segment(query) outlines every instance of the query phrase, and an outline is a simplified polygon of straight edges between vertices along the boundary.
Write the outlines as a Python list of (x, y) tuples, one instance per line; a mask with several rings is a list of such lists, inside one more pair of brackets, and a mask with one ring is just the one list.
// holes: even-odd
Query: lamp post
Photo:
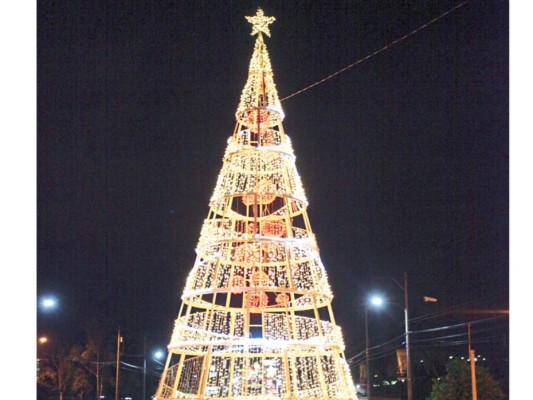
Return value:
[[(413, 400), (412, 373), (411, 363), (410, 346), (409, 316), (409, 310), (408, 287), (407, 274), (405, 271), (403, 274), (403, 284), (396, 279), (392, 277), (382, 277), (391, 279), (404, 293), (404, 306), (394, 303), (389, 303), (395, 305), (403, 309), (404, 313), (405, 336), (406, 358), (407, 392), (408, 400)], [(436, 300), (429, 297), (430, 301)]]
[(472, 400), (477, 400), (477, 385), (476, 380), (475, 361), (476, 361), (475, 357), (475, 353), (471, 345), (471, 325), (472, 324), (468, 323), (468, 349), (470, 361), (471, 371), (471, 380), (472, 396)]
[(366, 378), (367, 382), (366, 393), (367, 400), (371, 399), (370, 398), (370, 394), (371, 390), (370, 385), (370, 378), (369, 357), (369, 345), (368, 324), (368, 304), (365, 304), (365, 334), (366, 338), (365, 343), (365, 347), (366, 369)]
[(406, 352), (407, 374), (407, 384), (408, 400), (413, 400), (412, 376), (409, 335), (409, 312), (408, 291), (408, 287), (407, 274), (408, 273), (404, 272), (404, 283), (403, 287), (404, 295), (404, 303), (405, 325), (405, 334)]
[[(396, 305), (400, 308), (403, 308), (404, 314), (405, 336), (406, 360), (407, 389), (407, 394), (408, 400), (413, 400), (412, 370), (411, 363), (410, 341), (409, 318), (409, 305), (408, 284), (407, 273), (403, 272), (403, 284), (393, 277), (386, 277), (393, 281), (404, 293), (404, 303), (403, 307), (397, 303), (387, 302), (387, 303)], [(424, 296), (423, 298), (425, 302), (430, 302), (434, 303), (438, 301), (434, 297)], [(382, 303), (382, 299), (375, 297), (373, 300), (373, 304), (378, 305)], [(374, 302), (378, 299), (379, 303)]]
[(119, 386), (120, 364), (120, 345), (123, 340), (120, 331), (120, 326), (118, 329), (117, 341), (116, 360), (116, 374), (115, 381), (116, 379), (115, 386), (115, 400), (119, 400)]
[[(143, 365), (143, 395), (142, 399), (145, 400), (146, 398), (146, 386), (147, 364), (147, 357), (146, 338), (146, 334), (144, 337)], [(164, 352), (161, 350), (156, 350), (152, 355), (151, 360), (157, 362), (158, 364), (162, 364), (159, 360), (159, 359), (164, 356)]]
[(146, 334), (144, 335), (143, 346), (143, 391), (142, 400), (146, 400), (146, 377), (147, 369), (146, 350)]
[[(367, 400), (370, 400), (371, 394), (371, 379), (369, 357), (369, 345), (368, 322), (368, 300), (365, 304), (365, 349), (366, 367), (366, 371), (367, 387), (366, 392)], [(379, 306), (383, 304), (383, 299), (377, 296), (373, 296), (370, 300), (371, 305)]]
[[(407, 391), (408, 400), (413, 400), (412, 373), (411, 363), (410, 346), (409, 316), (409, 309), (408, 286), (407, 274), (405, 271), (403, 274), (403, 285), (394, 278), (390, 278), (404, 293), (404, 304), (403, 308), (404, 312), (405, 336), (406, 358)], [(429, 298), (428, 302), (429, 301), (433, 301), (433, 298)], [(394, 303), (390, 303), (393, 304), (398, 304)], [(400, 305), (397, 306), (401, 307)]]

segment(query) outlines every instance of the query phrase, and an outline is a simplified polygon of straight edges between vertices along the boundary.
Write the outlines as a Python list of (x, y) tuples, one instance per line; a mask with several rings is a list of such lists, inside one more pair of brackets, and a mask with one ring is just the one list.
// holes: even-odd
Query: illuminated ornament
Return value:
[(263, 251), (263, 257), (264, 261), (268, 262), (272, 262), (276, 261), (281, 262), (286, 260), (286, 253), (285, 248), (283, 243), (272, 241), (265, 241), (261, 243), (261, 247)]
[(248, 110), (246, 114), (246, 118), (245, 122), (252, 132), (257, 133), (261, 133), (261, 143), (263, 146), (272, 145), (274, 144), (273, 134), (271, 132), (268, 128), (276, 125), (279, 121), (279, 114), (272, 112), (272, 110), (262, 109), (254, 109), (252, 110)]
[(255, 270), (252, 274), (250, 281), (253, 286), (263, 287), (268, 286), (269, 286), (269, 278), (267, 274), (261, 270)]
[(243, 276), (239, 275), (235, 275), (231, 278), (230, 283), (230, 287), (236, 289), (235, 292), (242, 292), (242, 288), (246, 287), (245, 286), (245, 280)]
[(261, 133), (261, 144), (264, 146), (275, 144), (276, 143), (270, 143), (268, 136), (265, 139), (262, 133), (279, 123), (280, 118), (280, 114), (274, 110), (266, 109), (251, 109), (244, 112), (243, 123), (254, 133)]
[(257, 313), (261, 311), (261, 309), (268, 307), (268, 295), (264, 292), (250, 292), (247, 296), (247, 306), (252, 313)]
[(260, 262), (262, 256), (260, 247), (258, 243), (245, 243), (238, 246), (235, 250), (233, 257), (233, 261), (241, 263), (250, 264), (254, 264)]
[(287, 306), (289, 300), (289, 296), (285, 293), (278, 293), (275, 298), (276, 304), (277, 304), (284, 307)]
[(277, 138), (276, 131), (272, 130), (273, 129), (269, 129), (265, 131), (267, 132), (262, 132), (261, 139), (261, 143), (259, 143), (263, 146), (273, 146), (278, 144), (277, 142)]
[(255, 193), (245, 194), (247, 195), (242, 196), (242, 200), (245, 205), (249, 206), (256, 203), (261, 205), (270, 204), (276, 197), (275, 193), (276, 191), (275, 185), (271, 183), (268, 179), (262, 179), (256, 186), (254, 190)]
[(300, 265), (297, 263), (293, 263), (295, 264), (291, 264), (291, 273), (293, 277), (297, 277), (300, 272)]
[(262, 223), (262, 232), (265, 236), (269, 236), (282, 237), (286, 236), (286, 225), (284, 220), (269, 220)]
[(251, 222), (246, 225), (246, 233), (249, 235), (253, 235), (257, 232), (256, 225), (255, 223)]
[(269, 111), (267, 110), (253, 110), (255, 111), (249, 113), (247, 121), (248, 123), (247, 125), (251, 127), (255, 127), (258, 129), (254, 129), (253, 132), (259, 132), (260, 128), (264, 127), (264, 123), (269, 120)]

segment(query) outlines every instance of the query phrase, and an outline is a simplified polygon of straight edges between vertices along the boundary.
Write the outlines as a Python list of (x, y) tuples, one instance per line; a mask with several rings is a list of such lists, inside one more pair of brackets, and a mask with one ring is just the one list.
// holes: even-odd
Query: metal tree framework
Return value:
[(156, 395), (157, 399), (206, 398), (241, 399), (247, 398), (320, 399), (356, 399), (355, 390), (344, 352), (344, 343), (340, 327), (336, 325), (331, 306), (333, 296), (306, 211), (308, 203), (295, 164), (295, 157), (289, 137), (285, 134), (282, 123), (284, 116), (275, 85), (269, 57), (262, 34), (270, 35), (268, 25), (274, 21), (259, 9), (254, 17), (245, 17), (253, 26), (252, 35), (258, 34), (249, 68), (249, 73), (236, 114), (237, 123), (233, 135), (229, 138), (218, 180), (210, 202), (210, 210), (204, 222), (196, 251), (197, 257), (182, 296), (182, 303), (168, 349), (169, 353)]

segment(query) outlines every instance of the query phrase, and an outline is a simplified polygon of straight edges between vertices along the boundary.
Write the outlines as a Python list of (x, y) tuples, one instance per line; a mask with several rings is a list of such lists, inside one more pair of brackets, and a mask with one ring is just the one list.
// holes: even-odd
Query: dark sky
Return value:
[[(226, 141), (234, 129), (236, 109), (245, 80), (255, 38), (244, 16), (255, 14), (258, 6), (277, 19), (270, 27), (272, 37), (266, 39), (281, 99), (370, 54), (461, 3), (457, 1), (265, 1), (37, 1), (37, 295), (53, 293), (61, 300), (61, 317), (39, 319), (38, 330), (58, 326), (66, 335), (79, 336), (83, 321), (97, 316), (111, 325), (162, 336), (161, 345), (167, 345), (186, 278), (196, 259), (194, 250), (222, 162)], [(308, 213), (335, 296), (333, 310), (345, 333), (348, 354), (359, 352), (363, 337), (362, 320), (357, 313), (370, 289), (380, 289), (391, 301), (402, 303), (402, 292), (386, 277), (408, 275), (412, 317), (435, 311), (421, 300), (424, 294), (439, 298), (439, 307), (508, 308), (509, 259), (508, 8), (507, 1), (477, 0), (468, 3), (414, 35), (336, 77), (282, 103), (286, 117), (283, 126), (293, 142), (299, 172), (310, 203)], [(390, 311), (391, 316), (372, 323), (376, 341), (400, 334), (401, 311)]]

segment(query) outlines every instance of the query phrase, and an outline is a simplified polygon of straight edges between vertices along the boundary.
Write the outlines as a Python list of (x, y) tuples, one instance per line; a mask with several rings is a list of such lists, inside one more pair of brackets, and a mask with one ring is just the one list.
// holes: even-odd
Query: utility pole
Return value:
[(118, 329), (117, 343), (116, 358), (116, 381), (115, 396), (115, 400), (119, 400), (119, 383), (120, 363), (120, 343), (122, 342), (122, 338), (120, 332), (120, 326)]
[(468, 345), (470, 362), (471, 370), (471, 378), (472, 396), (472, 400), (477, 400), (477, 385), (476, 381), (475, 362), (475, 351), (472, 349), (471, 344), (471, 325), (472, 324), (468, 323)]
[(96, 372), (96, 394), (97, 400), (100, 400), (101, 396), (100, 383), (100, 347), (98, 344), (97, 352), (96, 357), (97, 355)]
[(365, 304), (365, 327), (366, 339), (365, 341), (366, 345), (365, 349), (366, 365), (366, 377), (367, 383), (366, 396), (367, 400), (370, 400), (371, 392), (371, 380), (370, 376), (369, 355), (369, 346), (368, 323), (368, 306), (369, 305)]
[[(409, 317), (409, 307), (408, 284), (407, 274), (408, 273), (404, 272), (403, 277), (403, 285), (396, 280), (395, 278), (391, 278), (396, 285), (404, 292), (404, 307), (405, 329), (406, 358), (407, 388), (407, 392), (408, 400), (413, 400), (412, 372), (411, 364), (410, 345)], [(430, 297), (428, 301), (436, 301), (436, 299)]]
[(407, 382), (408, 400), (413, 400), (412, 374), (411, 363), (410, 349), (409, 332), (409, 312), (408, 289), (408, 285), (407, 274), (408, 273), (404, 272), (404, 283), (403, 288), (404, 292), (405, 328), (406, 352), (407, 372)]
[(142, 400), (146, 400), (146, 379), (147, 367), (146, 348), (146, 333), (144, 336), (144, 341), (143, 352), (144, 356), (143, 369), (143, 393)]

